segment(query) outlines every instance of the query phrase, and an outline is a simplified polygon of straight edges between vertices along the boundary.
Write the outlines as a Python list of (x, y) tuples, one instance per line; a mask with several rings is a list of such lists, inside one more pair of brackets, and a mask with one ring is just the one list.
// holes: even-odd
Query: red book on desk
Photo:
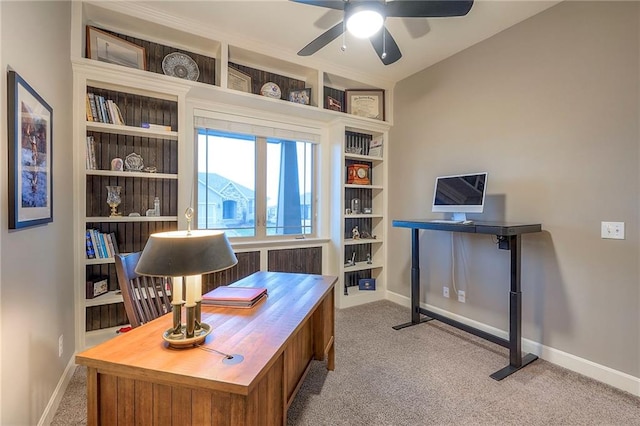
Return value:
[(202, 296), (202, 305), (209, 305), (235, 307), (251, 307), (264, 298), (267, 294), (267, 288), (265, 288), (221, 286), (210, 291)]

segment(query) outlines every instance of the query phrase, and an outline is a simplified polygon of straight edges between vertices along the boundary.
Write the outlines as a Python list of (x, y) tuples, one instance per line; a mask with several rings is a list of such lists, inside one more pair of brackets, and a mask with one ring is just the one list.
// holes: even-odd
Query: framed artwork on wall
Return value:
[(31, 86), (14, 71), (10, 70), (8, 74), (8, 113), (9, 177), (9, 229), (16, 229), (53, 222), (52, 175), (52, 108)]

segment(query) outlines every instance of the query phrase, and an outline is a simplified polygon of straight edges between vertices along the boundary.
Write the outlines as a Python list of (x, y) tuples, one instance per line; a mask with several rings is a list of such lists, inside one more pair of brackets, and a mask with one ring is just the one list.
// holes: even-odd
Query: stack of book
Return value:
[(115, 233), (104, 233), (94, 229), (86, 229), (86, 251), (87, 259), (100, 259), (113, 258), (115, 254), (119, 254), (119, 250)]
[(121, 112), (117, 104), (112, 99), (105, 99), (102, 95), (98, 95), (91, 92), (88, 92), (86, 96), (86, 115), (87, 121), (113, 124), (120, 125), (125, 125), (125, 122)]
[(255, 305), (267, 297), (267, 289), (265, 288), (242, 287), (226, 286), (222, 286), (210, 291), (202, 296), (202, 304), (205, 305), (228, 307), (250, 308)]

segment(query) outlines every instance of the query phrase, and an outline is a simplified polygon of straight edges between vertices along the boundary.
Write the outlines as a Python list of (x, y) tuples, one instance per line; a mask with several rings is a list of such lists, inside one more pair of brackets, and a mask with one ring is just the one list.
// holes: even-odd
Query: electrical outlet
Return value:
[(59, 338), (59, 345), (58, 356), (61, 357), (63, 353), (63, 335), (60, 335)]
[(450, 297), (449, 292), (449, 288), (445, 286), (443, 288), (443, 297), (448, 298)]
[(625, 231), (624, 222), (601, 222), (601, 238), (606, 239), (625, 239)]
[(459, 290), (458, 293), (458, 301), (462, 303), (465, 303), (466, 301), (466, 296), (465, 291)]

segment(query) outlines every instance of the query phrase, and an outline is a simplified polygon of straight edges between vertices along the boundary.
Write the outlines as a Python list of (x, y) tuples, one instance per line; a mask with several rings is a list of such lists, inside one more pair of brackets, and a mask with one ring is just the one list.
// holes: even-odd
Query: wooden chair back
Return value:
[(134, 328), (139, 326), (171, 311), (172, 307), (168, 289), (171, 283), (169, 278), (154, 277), (138, 275), (135, 271), (141, 252), (137, 252), (126, 255), (115, 255), (115, 263), (117, 276), (123, 299), (125, 310), (131, 326)]

